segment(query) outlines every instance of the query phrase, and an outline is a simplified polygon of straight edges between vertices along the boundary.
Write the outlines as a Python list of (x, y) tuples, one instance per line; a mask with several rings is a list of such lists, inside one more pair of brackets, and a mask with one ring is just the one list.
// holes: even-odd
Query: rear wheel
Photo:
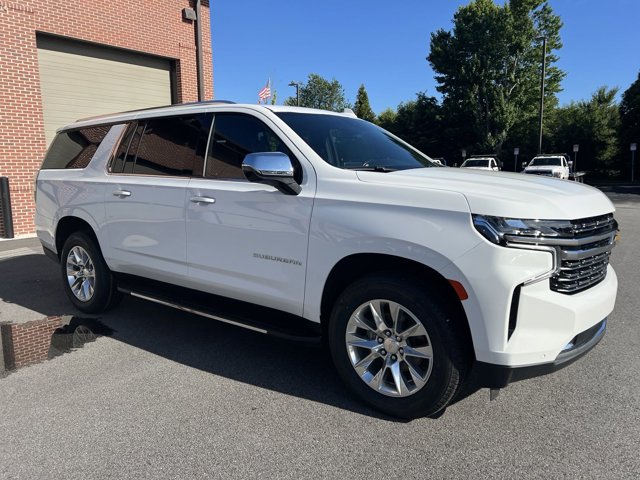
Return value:
[(403, 418), (433, 415), (444, 409), (457, 391), (468, 368), (467, 353), (448, 305), (441, 300), (442, 296), (419, 281), (397, 275), (388, 274), (368, 276), (357, 281), (348, 287), (339, 298), (332, 313), (329, 328), (329, 341), (332, 358), (341, 377), (348, 387), (365, 402), (384, 413)]
[(98, 246), (94, 239), (84, 232), (76, 232), (69, 236), (64, 245), (61, 255), (61, 273), (65, 290), (69, 298), (76, 308), (87, 313), (97, 313), (105, 311), (112, 307), (122, 297), (117, 291), (115, 281), (111, 272), (106, 264)]

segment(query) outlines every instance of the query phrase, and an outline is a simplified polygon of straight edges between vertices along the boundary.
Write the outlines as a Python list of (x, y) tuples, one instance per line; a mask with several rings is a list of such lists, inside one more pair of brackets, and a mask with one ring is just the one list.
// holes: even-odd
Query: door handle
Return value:
[(131, 192), (126, 190), (117, 190), (113, 192), (113, 195), (119, 197), (127, 197), (131, 196)]
[(191, 203), (204, 204), (211, 204), (215, 203), (215, 198), (203, 196), (195, 196), (190, 198)]

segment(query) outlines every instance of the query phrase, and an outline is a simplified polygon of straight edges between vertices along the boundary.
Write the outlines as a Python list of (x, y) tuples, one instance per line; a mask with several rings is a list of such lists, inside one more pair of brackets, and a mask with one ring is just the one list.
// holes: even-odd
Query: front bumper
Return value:
[(556, 358), (554, 362), (520, 367), (513, 367), (482, 362), (476, 362), (473, 371), (474, 382), (478, 387), (493, 388), (504, 388), (510, 383), (555, 372), (571, 364), (583, 356), (598, 344), (605, 334), (607, 322), (606, 318), (597, 324), (573, 338)]
[(614, 308), (617, 288), (617, 278), (614, 269), (609, 265), (604, 280), (581, 292), (571, 295), (562, 294), (551, 290), (549, 280), (543, 280), (520, 288), (519, 295), (515, 295), (518, 286), (523, 284), (526, 280), (549, 271), (552, 267), (551, 254), (543, 251), (521, 250), (492, 246), (486, 241), (441, 271), (446, 278), (460, 281), (470, 297), (462, 302), (471, 330), (476, 361), (492, 365), (501, 365), (508, 369), (554, 363), (570, 341), (582, 332), (586, 332), (611, 314)]

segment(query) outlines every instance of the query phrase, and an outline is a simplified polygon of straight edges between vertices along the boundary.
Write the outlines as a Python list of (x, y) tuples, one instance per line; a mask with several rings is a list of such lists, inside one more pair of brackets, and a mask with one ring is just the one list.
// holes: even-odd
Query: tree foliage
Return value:
[[(309, 74), (307, 83), (301, 83), (299, 87), (300, 106), (305, 107), (336, 111), (340, 112), (349, 107), (342, 84), (335, 78), (329, 81), (317, 74)], [(297, 105), (296, 101), (296, 97), (288, 97), (283, 104), (293, 106)]]
[(615, 99), (618, 89), (614, 88), (600, 87), (592, 96), (590, 100), (578, 101), (557, 109), (554, 114), (551, 135), (554, 150), (561, 152), (572, 152), (572, 146), (577, 143), (579, 147), (577, 163), (577, 169), (603, 175), (605, 170), (610, 170), (617, 167), (616, 162), (618, 158), (618, 144), (617, 135), (620, 125), (620, 114)]
[(540, 37), (547, 37), (546, 105), (551, 106), (557, 104), (556, 97), (564, 73), (554, 65), (558, 58), (554, 52), (561, 47), (559, 32), (563, 23), (544, 0), (510, 0), (499, 6), (492, 0), (474, 0), (455, 12), (452, 31), (439, 30), (432, 34), (428, 60), (436, 74), (437, 90), (443, 94), (443, 109), (447, 118), (454, 120), (448, 125), (449, 133), (460, 147), (493, 151), (500, 150), (510, 131), (521, 118), (535, 129), (535, 114), (538, 102), (542, 48)]
[(384, 129), (389, 131), (393, 131), (396, 119), (396, 112), (391, 108), (387, 108), (378, 115), (375, 121), (376, 124)]
[(361, 84), (358, 90), (354, 106), (354, 112), (360, 119), (366, 120), (373, 123), (376, 117), (373, 111), (370, 106), (369, 99), (367, 92), (365, 88), (364, 84)]
[(622, 97), (619, 108), (621, 124), (620, 131), (620, 138), (621, 148), (626, 154), (631, 143), (640, 143), (640, 71), (638, 77), (622, 95)]
[(416, 99), (411, 101), (401, 103), (398, 107), (397, 112), (393, 112), (393, 121), (389, 124), (383, 127), (401, 138), (420, 150), (430, 155), (439, 156), (441, 148), (440, 129), (440, 108), (436, 99), (421, 92), (417, 94)]

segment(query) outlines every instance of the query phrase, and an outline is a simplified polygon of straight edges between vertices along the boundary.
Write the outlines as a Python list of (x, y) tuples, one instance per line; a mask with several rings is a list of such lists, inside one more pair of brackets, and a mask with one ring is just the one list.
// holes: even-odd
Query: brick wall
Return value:
[(43, 361), (47, 359), (52, 338), (54, 331), (62, 325), (62, 317), (48, 317), (41, 320), (32, 321), (21, 324), (6, 324), (0, 325), (3, 348), (5, 368), (11, 370)]
[[(45, 151), (44, 127), (36, 45), (36, 32), (52, 34), (174, 59), (177, 67), (177, 101), (181, 102), (197, 100), (197, 82), (194, 26), (191, 22), (182, 20), (182, 8), (194, 6), (193, 0), (143, 0), (136, 2), (125, 0), (96, 1), (82, 0), (71, 2), (64, 0), (0, 0), (0, 176), (9, 176), (14, 220), (14, 233), (17, 235), (34, 232), (33, 178), (38, 169)], [(209, 24), (209, 2), (205, 0), (202, 4), (202, 21), (205, 98), (213, 98), (213, 76), (211, 60), (211, 38)]]

